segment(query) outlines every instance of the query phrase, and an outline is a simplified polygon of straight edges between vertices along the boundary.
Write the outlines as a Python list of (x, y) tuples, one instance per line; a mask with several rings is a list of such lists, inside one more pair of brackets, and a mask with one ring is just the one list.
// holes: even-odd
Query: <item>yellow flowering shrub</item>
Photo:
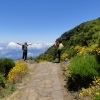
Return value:
[(98, 100), (100, 99), (100, 77), (94, 77), (94, 80), (92, 85), (90, 85), (90, 87), (86, 89), (82, 89), (82, 90), (79, 94), (79, 98), (81, 98), (87, 96), (88, 96), (88, 100), (97, 100), (96, 97), (99, 96), (99, 99)]
[(68, 54), (64, 53), (61, 55), (61, 60), (64, 60), (67, 56), (68, 58)]
[(93, 44), (95, 45), (91, 45), (91, 46), (87, 48), (87, 52), (90, 54), (94, 54), (94, 53), (98, 55), (100, 55), (100, 48), (98, 44)]
[(21, 80), (26, 73), (27, 71), (27, 64), (23, 61), (16, 61), (15, 63), (15, 67), (12, 68), (9, 73), (7, 78), (8, 82), (17, 82), (21, 81)]
[(92, 53), (96, 51), (99, 45), (97, 44), (95, 44), (91, 46), (90, 49), (90, 53)]
[(97, 53), (99, 56), (100, 52), (100, 48), (98, 44), (94, 44), (94, 45), (89, 46), (91, 47), (81, 46), (74, 46), (76, 47), (73, 46), (69, 49), (73, 49), (75, 53), (79, 54), (83, 54), (87, 52), (87, 53), (92, 54)]
[(75, 53), (80, 54), (84, 54), (86, 51), (86, 46), (74, 46), (76, 47), (73, 46), (69, 49), (73, 49)]
[(84, 54), (86, 51), (86, 47), (84, 46), (80, 48), (79, 54)]
[(97, 54), (99, 55), (100, 53), (100, 47), (96, 49)]
[(81, 46), (75, 46), (74, 49), (75, 52), (78, 53), (80, 52), (81, 48)]

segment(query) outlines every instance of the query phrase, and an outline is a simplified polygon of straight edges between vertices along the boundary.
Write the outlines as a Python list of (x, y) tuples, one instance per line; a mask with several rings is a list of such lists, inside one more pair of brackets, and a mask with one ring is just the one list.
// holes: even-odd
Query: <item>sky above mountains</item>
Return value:
[(41, 41), (46, 42), (53, 42), (58, 38), (66, 31), (67, 31), (84, 22), (95, 19), (99, 17), (100, 17), (100, 0), (0, 0), (0, 42), (12, 42), (10, 41), (18, 42), (22, 43), (26, 41), (29, 42)]

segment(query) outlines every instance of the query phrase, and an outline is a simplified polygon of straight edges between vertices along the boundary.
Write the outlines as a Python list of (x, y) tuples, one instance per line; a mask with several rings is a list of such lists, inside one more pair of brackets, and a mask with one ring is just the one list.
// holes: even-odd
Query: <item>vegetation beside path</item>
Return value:
[[(36, 66), (36, 63), (33, 64), (34, 61), (29, 61), (31, 60), (27, 61), (30, 63), (23, 62), (25, 61), (19, 60), (14, 62), (13, 60), (7, 58), (7, 59), (5, 58), (0, 60), (5, 60), (5, 59), (7, 60), (6, 62), (7, 64), (4, 65), (6, 65), (9, 64), (8, 65), (12, 65), (10, 64), (11, 62), (15, 65), (12, 67), (11, 67), (7, 75), (5, 77), (2, 72), (0, 78), (1, 76), (0, 84), (1, 82), (0, 87), (0, 95), (1, 93), (0, 97), (0, 100), (2, 99), (5, 100), (7, 99), (8, 100), (9, 96), (11, 95), (11, 97), (9, 98), (15, 98), (14, 95), (18, 95), (16, 96), (19, 98), (21, 94), (21, 93), (23, 90), (27, 85), (29, 80), (30, 80), (31, 74), (33, 74), (33, 72)], [(14, 99), (17, 100), (18, 100), (18, 99)], [(5, 66), (7, 67), (9, 66)], [(10, 94), (14, 94), (12, 95)], [(33, 65), (35, 66), (32, 66)]]

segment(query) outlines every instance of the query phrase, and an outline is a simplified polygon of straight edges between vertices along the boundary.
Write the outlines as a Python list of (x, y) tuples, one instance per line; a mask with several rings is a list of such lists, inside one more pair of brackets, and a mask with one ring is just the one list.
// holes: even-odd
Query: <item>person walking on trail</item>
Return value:
[(16, 43), (21, 46), (22, 46), (23, 54), (22, 58), (24, 61), (27, 60), (27, 51), (28, 51), (27, 47), (30, 45), (33, 45), (31, 44), (27, 44), (27, 42), (23, 43), (25, 44)]
[(62, 48), (63, 50), (64, 46), (61, 41), (59, 41), (58, 54), (58, 64), (60, 62), (61, 58)]
[(55, 62), (55, 60), (58, 56), (58, 51), (59, 43), (56, 39), (54, 46), (55, 50), (54, 51), (54, 55), (53, 62)]

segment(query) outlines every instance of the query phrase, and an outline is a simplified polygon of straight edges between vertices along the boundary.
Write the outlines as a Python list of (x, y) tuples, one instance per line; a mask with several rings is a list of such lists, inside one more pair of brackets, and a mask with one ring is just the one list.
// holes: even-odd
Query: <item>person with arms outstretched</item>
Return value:
[(27, 47), (30, 45), (32, 45), (32, 42), (31, 44), (27, 44), (27, 42), (23, 43), (25, 44), (16, 43), (21, 46), (22, 46), (23, 54), (22, 59), (25, 61), (27, 58), (27, 51), (28, 51)]

